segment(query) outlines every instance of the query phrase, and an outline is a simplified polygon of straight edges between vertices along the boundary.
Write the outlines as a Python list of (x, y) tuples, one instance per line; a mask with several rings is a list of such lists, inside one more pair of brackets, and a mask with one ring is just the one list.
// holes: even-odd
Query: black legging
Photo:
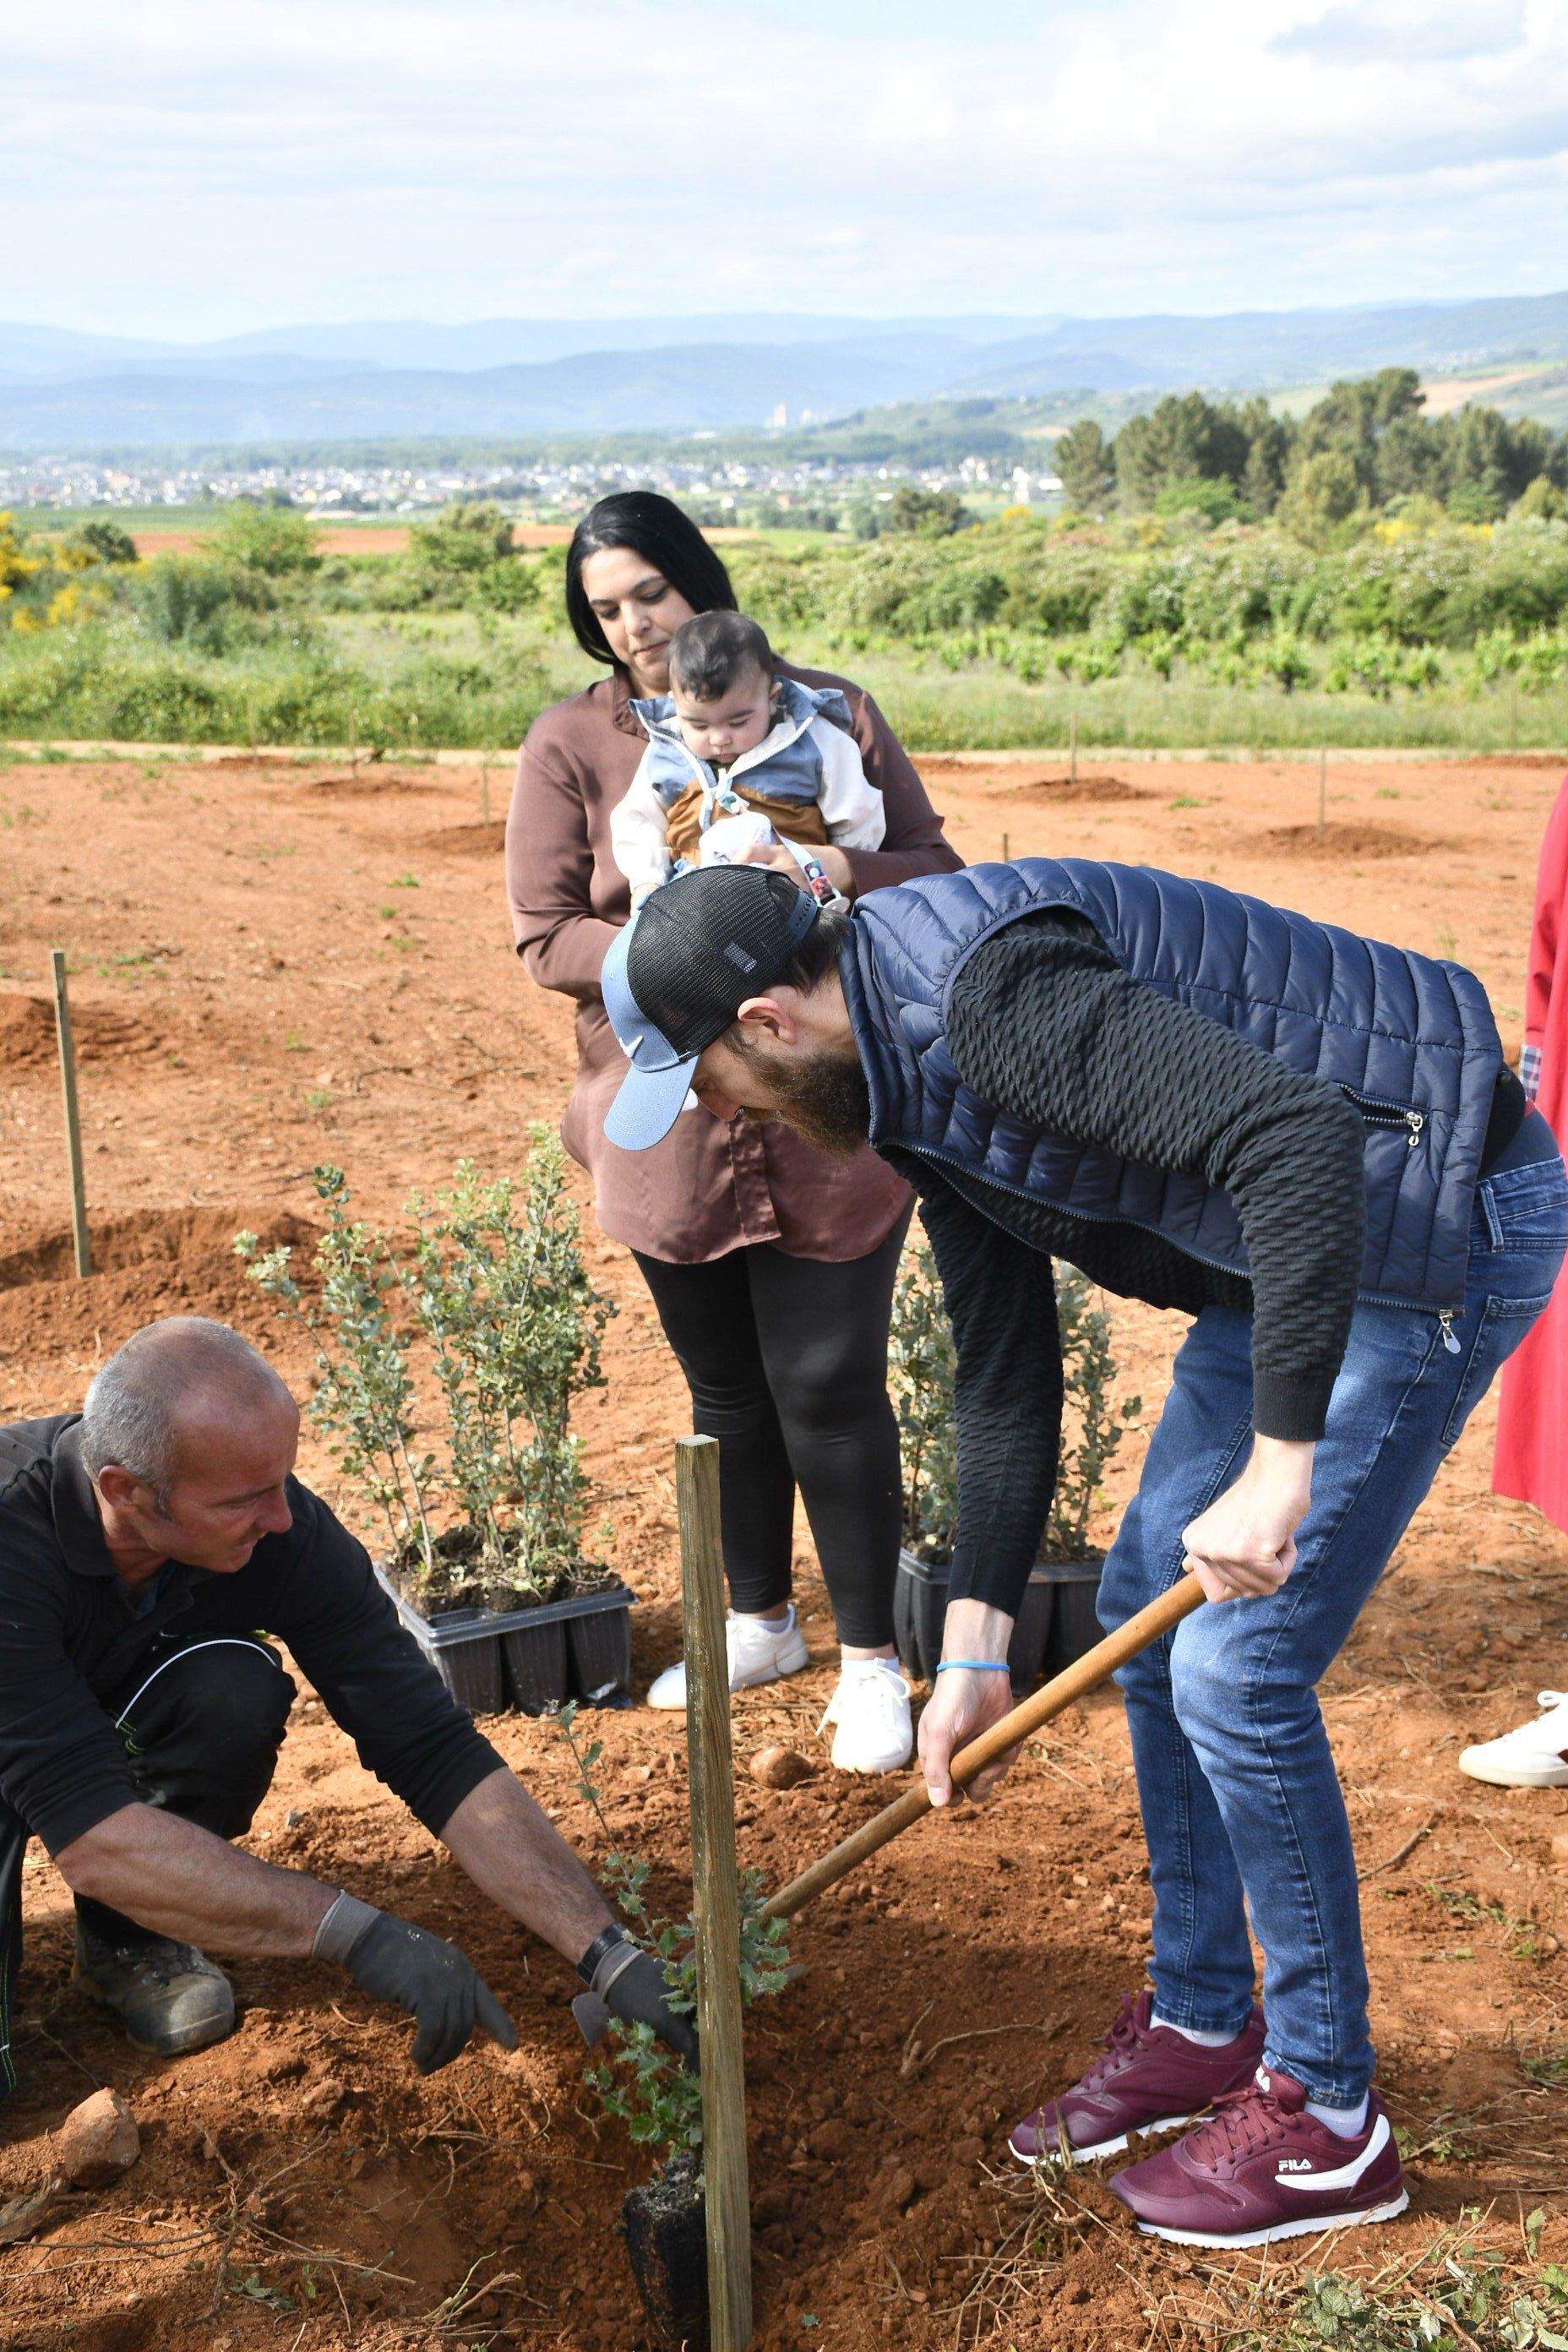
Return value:
[(732, 1606), (742, 1612), (763, 1613), (781, 1606), (790, 1596), (795, 1487), (804, 1499), (840, 1642), (869, 1649), (889, 1643), (900, 1518), (900, 1441), (885, 1381), (891, 1291), (909, 1217), (906, 1213), (877, 1250), (855, 1261), (826, 1262), (789, 1255), (773, 1244), (743, 1246), (710, 1262), (686, 1265), (635, 1254), (691, 1392), (694, 1430), (720, 1441), (721, 1538)]

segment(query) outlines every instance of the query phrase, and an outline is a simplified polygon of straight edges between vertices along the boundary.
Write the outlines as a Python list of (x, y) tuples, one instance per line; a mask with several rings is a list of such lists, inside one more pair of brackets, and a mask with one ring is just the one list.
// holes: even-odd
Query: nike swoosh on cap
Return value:
[(1277, 2170), (1276, 2179), (1279, 2184), (1313, 2192), (1348, 2189), (1355, 2185), (1388, 2145), (1391, 2136), (1387, 2116), (1380, 2114), (1365, 2149), (1346, 2165), (1326, 2171), (1314, 2170), (1309, 2174), (1297, 2174), (1280, 2169)]

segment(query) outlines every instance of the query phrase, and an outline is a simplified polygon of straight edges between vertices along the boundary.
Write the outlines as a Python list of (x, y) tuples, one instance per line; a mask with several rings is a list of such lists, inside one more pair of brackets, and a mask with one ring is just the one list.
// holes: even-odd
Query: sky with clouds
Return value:
[(1549, 290), (1568, 283), (1568, 0), (63, 0), (10, 15), (0, 91), (0, 317), (114, 332), (195, 339), (282, 322), (363, 318), (572, 317), (805, 309), (856, 314), (1201, 311)]

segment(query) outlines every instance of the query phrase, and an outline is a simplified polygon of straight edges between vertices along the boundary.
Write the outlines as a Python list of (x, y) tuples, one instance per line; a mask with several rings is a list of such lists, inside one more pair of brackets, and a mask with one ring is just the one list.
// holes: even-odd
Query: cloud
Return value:
[(1300, 0), (1003, 0), (981, 16), (940, 0), (903, 0), (895, 28), (877, 1), (598, 0), (591, 14), (551, 0), (66, 0), (14, 28), (0, 109), (8, 168), (0, 315), (193, 338), (291, 319), (647, 314), (771, 308), (842, 311), (1205, 310), (1544, 289), (1567, 276), (1568, 124), (1552, 99), (1568, 75), (1568, 0), (1442, 0), (1424, 9), (1389, 0), (1324, 11)]
[(1527, 39), (1525, 0), (1456, 0), (1436, 6), (1388, 5), (1337, 5), (1310, 23), (1288, 27), (1272, 44), (1280, 54), (1308, 55), (1331, 64), (1452, 62), (1518, 49)]

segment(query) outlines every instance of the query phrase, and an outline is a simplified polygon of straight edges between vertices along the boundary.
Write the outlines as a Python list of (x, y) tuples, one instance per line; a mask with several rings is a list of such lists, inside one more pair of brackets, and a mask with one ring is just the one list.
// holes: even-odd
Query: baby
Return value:
[(670, 695), (631, 703), (650, 740), (626, 793), (611, 814), (611, 845), (631, 887), (634, 910), (660, 884), (690, 866), (742, 862), (749, 848), (782, 843), (796, 859), (815, 896), (828, 904), (838, 896), (812, 849), (828, 844), (874, 849), (884, 840), (882, 795), (866, 779), (846, 699), (837, 688), (815, 689), (777, 675), (770, 643), (757, 622), (731, 611), (712, 611), (689, 619), (676, 631), (669, 644)]

